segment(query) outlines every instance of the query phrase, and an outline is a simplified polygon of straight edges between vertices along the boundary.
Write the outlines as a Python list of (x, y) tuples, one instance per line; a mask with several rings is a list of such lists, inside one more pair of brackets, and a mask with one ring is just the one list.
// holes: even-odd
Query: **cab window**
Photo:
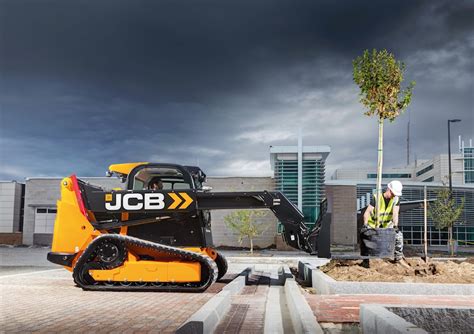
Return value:
[(134, 176), (132, 190), (147, 190), (155, 188), (156, 189), (158, 184), (160, 189), (164, 190), (187, 189), (191, 189), (192, 185), (185, 181), (183, 175), (179, 170), (174, 168), (154, 167), (147, 167), (139, 170)]

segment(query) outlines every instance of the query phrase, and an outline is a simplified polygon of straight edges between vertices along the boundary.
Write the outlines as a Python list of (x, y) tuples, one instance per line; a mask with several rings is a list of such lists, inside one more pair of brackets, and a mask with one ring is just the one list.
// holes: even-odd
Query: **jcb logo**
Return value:
[[(125, 210), (129, 211), (148, 210), (161, 210), (166, 207), (165, 194), (161, 193), (127, 193), (123, 194), (119, 193), (113, 194), (108, 192), (105, 196), (105, 209), (111, 211)], [(180, 193), (166, 193), (169, 197), (168, 202), (172, 201), (167, 209), (171, 210), (176, 209), (186, 209), (194, 201), (185, 191)]]

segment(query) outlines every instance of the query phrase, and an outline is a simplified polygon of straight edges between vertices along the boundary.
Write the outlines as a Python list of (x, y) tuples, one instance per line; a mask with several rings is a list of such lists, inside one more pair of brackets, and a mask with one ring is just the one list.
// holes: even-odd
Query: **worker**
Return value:
[(403, 260), (403, 233), (398, 229), (399, 217), (399, 205), (400, 201), (399, 198), (402, 194), (402, 189), (403, 187), (401, 182), (397, 180), (394, 180), (388, 183), (386, 191), (382, 193), (379, 200), (381, 204), (380, 206), (379, 219), (379, 227), (377, 224), (376, 208), (377, 206), (376, 195), (374, 195), (364, 214), (364, 226), (371, 228), (393, 228), (396, 230), (394, 258), (396, 262), (401, 262), (403, 266), (406, 263)]
[(149, 182), (148, 187), (148, 189), (151, 190), (162, 190), (163, 188), (163, 184), (160, 178), (154, 178)]

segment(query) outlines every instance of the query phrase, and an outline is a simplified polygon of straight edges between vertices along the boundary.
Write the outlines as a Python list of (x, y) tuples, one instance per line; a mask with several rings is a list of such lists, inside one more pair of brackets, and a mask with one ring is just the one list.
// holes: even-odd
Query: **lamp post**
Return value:
[(452, 193), (452, 181), (451, 162), (451, 153), (450, 134), (450, 124), (452, 123), (459, 122), (462, 120), (458, 119), (452, 119), (447, 121), (448, 127), (448, 162), (449, 186), (449, 190), (451, 195)]

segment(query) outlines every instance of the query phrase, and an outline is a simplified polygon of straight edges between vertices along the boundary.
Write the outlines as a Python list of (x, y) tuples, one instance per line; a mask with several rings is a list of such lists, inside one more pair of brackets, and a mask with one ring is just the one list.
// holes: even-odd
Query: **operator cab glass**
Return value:
[(192, 189), (192, 184), (188, 183), (183, 176), (182, 172), (176, 168), (170, 167), (146, 167), (140, 169), (133, 177), (133, 190), (146, 190), (150, 189), (150, 184), (157, 180), (161, 181), (163, 190), (181, 190)]

